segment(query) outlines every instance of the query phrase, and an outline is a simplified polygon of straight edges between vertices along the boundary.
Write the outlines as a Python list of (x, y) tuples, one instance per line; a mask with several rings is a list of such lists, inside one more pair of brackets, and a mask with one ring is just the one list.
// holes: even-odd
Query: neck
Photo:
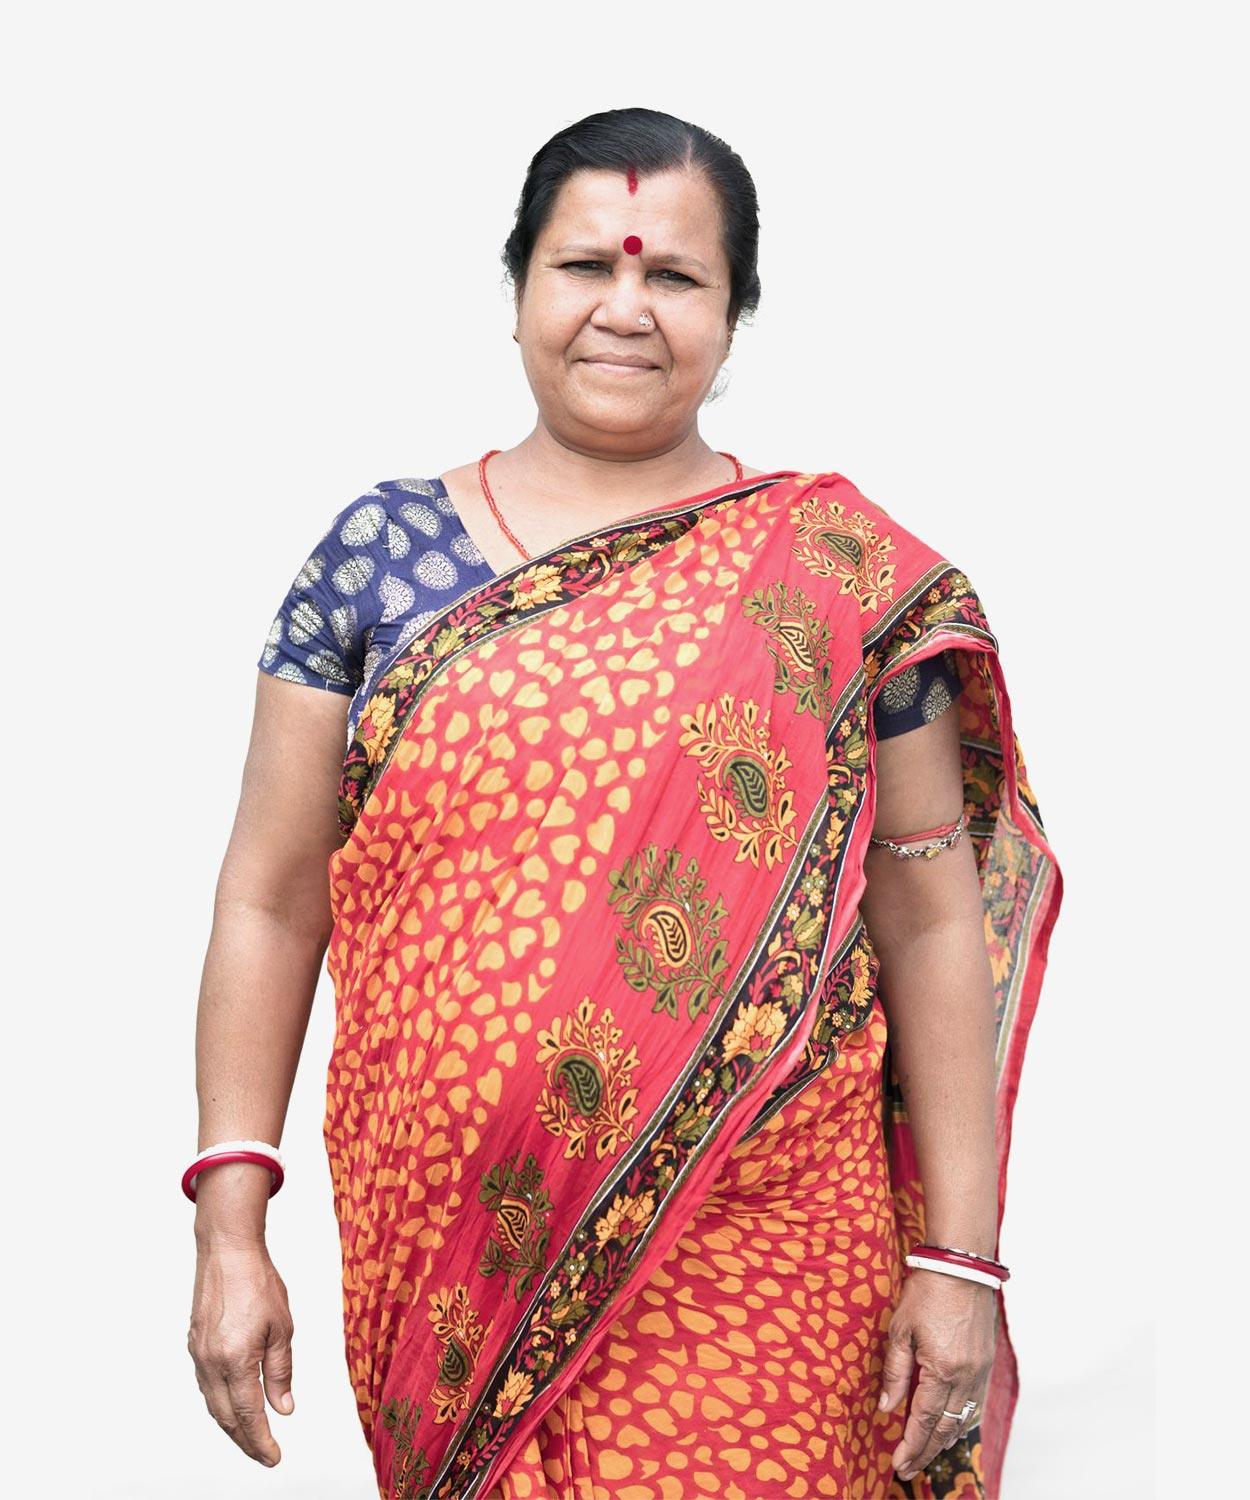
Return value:
[(734, 479), (733, 465), (706, 444), (695, 427), (667, 449), (611, 452), (585, 450), (553, 434), (540, 419), (529, 435), (513, 448), (500, 453), (492, 462), (492, 470), (515, 489), (519, 484), (536, 499), (569, 511), (584, 508), (599, 511), (619, 506), (636, 508), (717, 487)]

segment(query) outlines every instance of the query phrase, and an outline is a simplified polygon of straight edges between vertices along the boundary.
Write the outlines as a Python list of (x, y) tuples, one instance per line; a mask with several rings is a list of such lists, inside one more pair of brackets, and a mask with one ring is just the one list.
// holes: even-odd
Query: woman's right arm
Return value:
[[(337, 791), (344, 751), (349, 697), (258, 673), (254, 718), (236, 817), (216, 888), (211, 934), (203, 968), (197, 1019), (196, 1068), (199, 1117), (198, 1151), (227, 1139), (259, 1139), (278, 1146), (331, 924), (327, 862), (341, 841), (337, 827)], [(268, 1256), (264, 1236), (270, 1178), (268, 1169), (248, 1162), (212, 1166), (197, 1178), (195, 1221), (197, 1267), (188, 1344), (210, 1413), (244, 1451), (265, 1465), (277, 1464), (281, 1453), (268, 1428), (258, 1371), (273, 1409), (289, 1409), (291, 1319), (284, 1285)]]

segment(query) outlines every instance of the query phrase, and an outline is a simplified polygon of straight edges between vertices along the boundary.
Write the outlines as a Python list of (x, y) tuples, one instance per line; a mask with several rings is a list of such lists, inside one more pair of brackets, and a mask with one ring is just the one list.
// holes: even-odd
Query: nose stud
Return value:
[(648, 329), (653, 328), (655, 325), (649, 314), (643, 313), (639, 318), (640, 325)]

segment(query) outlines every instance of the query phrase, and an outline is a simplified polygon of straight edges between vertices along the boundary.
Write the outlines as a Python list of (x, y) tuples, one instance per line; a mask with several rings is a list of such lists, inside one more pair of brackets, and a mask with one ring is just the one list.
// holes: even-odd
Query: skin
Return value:
[[(701, 176), (676, 170), (640, 179), (631, 194), (622, 174), (583, 171), (564, 184), (518, 290), (516, 336), (536, 407), (535, 427), (520, 443), (490, 460), (489, 481), (505, 518), (531, 556), (626, 516), (730, 483), (733, 470), (698, 434), (698, 413), (733, 339), (729, 276), (715, 195)], [(331, 926), (325, 865), (337, 846), (336, 802), (349, 699), (258, 673), (253, 723), (236, 816), (218, 881), (197, 1017), (198, 1150), (225, 1138), (279, 1141)], [(882, 997), (926, 1191), (927, 1233), (933, 1241), (993, 1254), (996, 1223), (992, 984), (983, 936), (980, 889), (971, 844), (967, 841), (932, 860), (901, 861), (870, 847), (861, 909), (881, 960)], [(268, 1169), (243, 1162), (216, 1167), (199, 1177), (195, 1221), (197, 1263), (188, 1345), (209, 1412), (243, 1451), (267, 1466), (281, 1458), (265, 1411), (291, 1412), (292, 1322), (285, 1286), (265, 1248)], [(923, 1372), (894, 1461), (906, 1477), (958, 1436), (958, 1424), (937, 1414), (983, 1398), (995, 1344), (992, 1290), (936, 1272), (910, 1273), (891, 1321), (882, 1387), (890, 1410), (904, 1400), (915, 1362)], [(887, 838), (955, 819), (963, 803), (956, 712), (952, 708), (931, 724), (877, 745), (875, 833)], [(442, 475), (467, 530), (497, 573), (515, 565), (519, 556), (485, 505), (474, 460)], [(599, 360), (641, 354), (649, 367), (630, 371)], [(643, 241), (642, 255), (626, 255), (621, 244), (632, 233)]]
[[(865, 857), (866, 886), (859, 907), (881, 962), (879, 985), (890, 1033), (893, 1062), (905, 1099), (925, 1195), (925, 1238), (930, 1242), (995, 1255), (997, 1212), (994, 1064), (995, 1044), (994, 984), (984, 937), (982, 895), (973, 846), (967, 837), (930, 859), (902, 860), (871, 844)], [(943, 1409), (957, 1413), (969, 1397), (983, 1406), (995, 1349), (996, 1311), (994, 1289), (938, 1272), (910, 1270), (890, 1323), (883, 1378), (886, 1411), (905, 1400), (915, 1362), (922, 1370), (894, 1462), (902, 1478), (910, 1477), (956, 1439), (967, 1425), (941, 1416)], [(955, 821), (964, 804), (957, 708), (953, 705), (927, 725), (880, 742), (876, 749), (877, 789), (873, 832), (909, 846), (905, 834)]]

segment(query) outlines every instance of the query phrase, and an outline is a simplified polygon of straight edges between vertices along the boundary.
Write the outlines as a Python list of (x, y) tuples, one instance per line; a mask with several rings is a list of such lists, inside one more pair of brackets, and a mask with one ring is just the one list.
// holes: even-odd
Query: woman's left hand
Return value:
[[(892, 1458), (900, 1479), (909, 1479), (980, 1420), (996, 1343), (996, 1293), (991, 1287), (938, 1272), (914, 1269), (907, 1277), (891, 1320), (883, 1372), (884, 1411), (892, 1410), (907, 1394), (915, 1361), (922, 1369), (902, 1439)], [(969, 1398), (979, 1403), (969, 1425), (942, 1415), (943, 1411), (958, 1412)]]

